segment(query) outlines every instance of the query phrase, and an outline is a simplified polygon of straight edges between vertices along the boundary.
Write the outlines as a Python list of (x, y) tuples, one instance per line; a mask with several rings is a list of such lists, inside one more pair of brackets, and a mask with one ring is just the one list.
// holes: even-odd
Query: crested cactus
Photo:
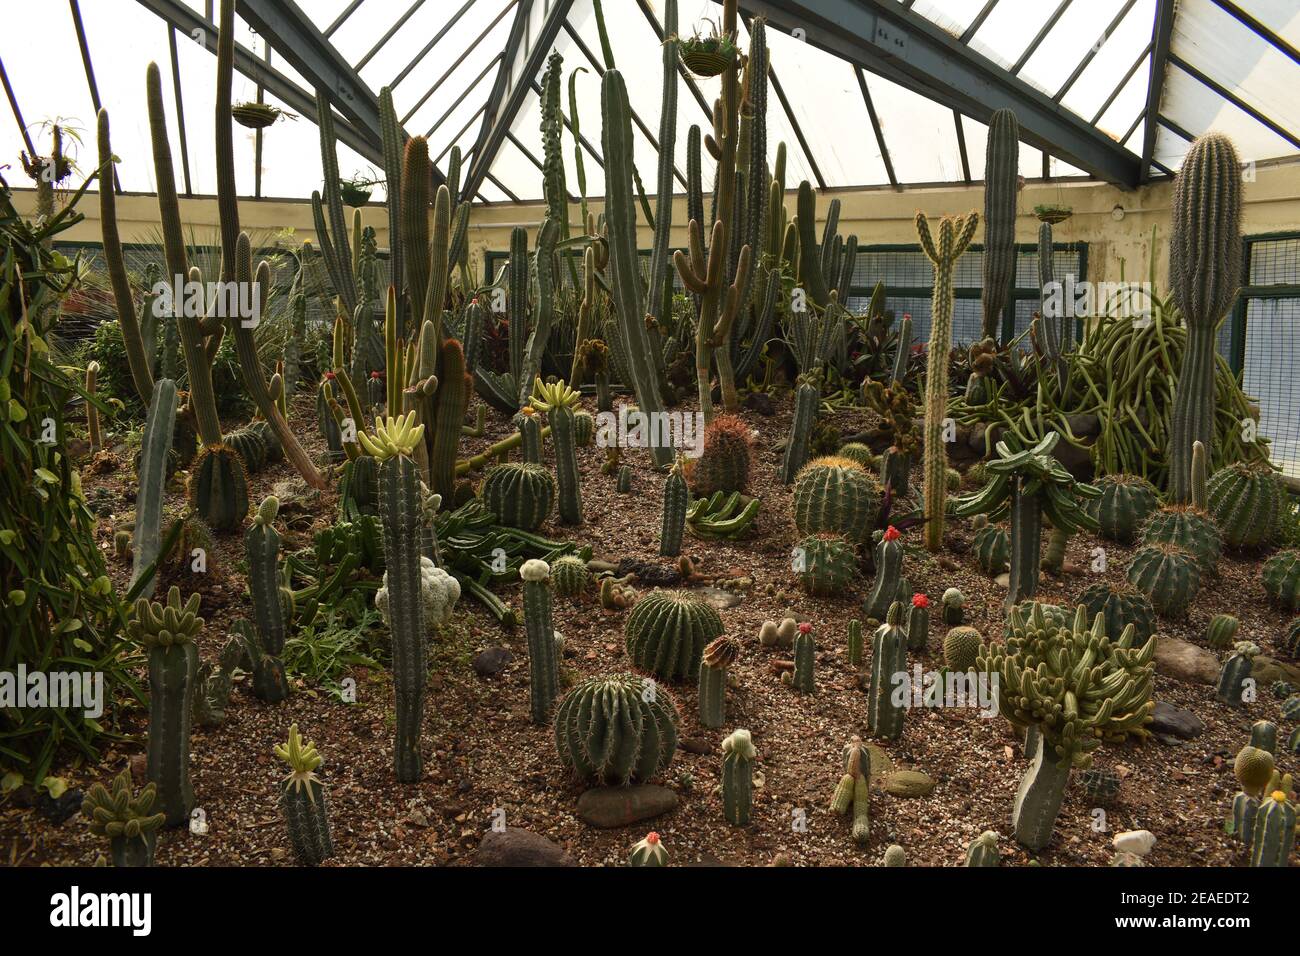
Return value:
[(982, 636), (976, 628), (962, 625), (950, 629), (945, 636), (943, 644), (943, 653), (945, 665), (951, 670), (960, 673), (964, 673), (974, 668), (982, 640)]
[(1137, 539), (1138, 533), (1148, 515), (1159, 507), (1159, 499), (1155, 488), (1146, 479), (1131, 475), (1118, 474), (1105, 476), (1095, 483), (1102, 495), (1087, 504), (1089, 512), (1098, 522), (1100, 536), (1126, 545), (1131, 544)]
[(681, 461), (675, 463), (665, 483), (659, 554), (662, 556), (675, 557), (679, 555), (685, 526), (687, 509), (690, 503), (690, 493), (682, 473)]
[(124, 769), (113, 781), (111, 791), (98, 782), (89, 787), (80, 809), (87, 818), (91, 833), (109, 839), (112, 865), (116, 867), (148, 867), (153, 865), (158, 830), (165, 821), (165, 813), (152, 813), (156, 799), (156, 785), (150, 781), (137, 796), (133, 796), (130, 769)]
[(994, 578), (1007, 570), (1010, 554), (1010, 540), (1006, 530), (994, 525), (988, 525), (977, 530), (974, 535), (972, 545), (977, 564), (983, 573)]
[(541, 559), (530, 559), (521, 565), (520, 574), (523, 582), (523, 599), (530, 672), (530, 706), (533, 723), (545, 725), (549, 722), (559, 686), (559, 671), (557, 645), (552, 618), (552, 602), (549, 565)]
[[(924, 453), (924, 511), (927, 519), (923, 541), (930, 552), (937, 552), (942, 546), (948, 470), (944, 436), (948, 405), (949, 380), (948, 371), (952, 341), (953, 279), (956, 263), (969, 245), (979, 218), (974, 211), (965, 217), (945, 218), (939, 223), (937, 240), (932, 234), (928, 218), (918, 211), (915, 221), (922, 249), (933, 265), (934, 279), (931, 314), (931, 337), (927, 351), (928, 359), (925, 396)], [(985, 263), (993, 253), (989, 247), (985, 253)], [(990, 151), (995, 132), (990, 127)], [(1014, 193), (1012, 231), (1014, 237)]]
[(1208, 480), (1206, 490), (1206, 510), (1222, 532), (1225, 545), (1234, 548), (1255, 548), (1270, 545), (1275, 540), (1286, 500), (1285, 491), (1279, 477), (1269, 469), (1254, 465), (1235, 463), (1218, 471)]
[(289, 772), (281, 783), (280, 805), (292, 849), (299, 865), (313, 867), (334, 854), (330, 831), (325, 787), (315, 772), (324, 763), (314, 743), (303, 740), (296, 724), (291, 724), (286, 744), (276, 744), (272, 751), (289, 766)]
[(903, 604), (896, 600), (889, 608), (885, 623), (878, 628), (873, 637), (873, 651), (868, 692), (868, 705), (867, 724), (874, 735), (887, 739), (896, 740), (901, 736), (905, 709), (894, 700), (896, 674), (905, 673), (907, 664), (907, 634), (901, 625), (903, 616)]
[(804, 381), (796, 388), (793, 416), (790, 433), (783, 456), (780, 474), (781, 481), (786, 485), (795, 480), (808, 459), (811, 435), (820, 405), (820, 393), (817, 386)]
[(690, 486), (694, 497), (708, 497), (717, 491), (746, 493), (748, 490), (752, 451), (752, 439), (749, 427), (737, 415), (724, 414), (715, 418), (705, 426), (703, 452), (690, 465)]
[(704, 600), (689, 592), (655, 590), (638, 602), (627, 619), (625, 630), (625, 646), (630, 659), (635, 666), (663, 680), (683, 680), (696, 676), (705, 646), (723, 633), (723, 623), (717, 611)]
[(1215, 695), (1217, 699), (1231, 706), (1239, 707), (1243, 705), (1247, 683), (1251, 678), (1254, 658), (1259, 654), (1259, 646), (1251, 642), (1243, 641), (1234, 645), (1234, 652), (1225, 660), (1216, 685)]
[(1148, 597), (1155, 612), (1164, 617), (1180, 617), (1185, 615), (1200, 586), (1200, 571), (1193, 555), (1185, 549), (1176, 545), (1163, 543), (1144, 546), (1135, 553), (1127, 572), (1128, 581)]
[[(132, 584), (138, 583), (140, 576), (157, 561), (161, 542), (161, 525), (165, 492), (167, 463), (171, 449), (177, 409), (177, 392), (175, 382), (165, 377), (155, 380), (144, 432), (140, 460), (137, 470), (136, 518), (132, 538)], [(156, 584), (156, 571), (142, 587), (141, 596), (152, 597)]]
[[(834, 792), (830, 806), (832, 812), (842, 815), (852, 812), (852, 837), (857, 844), (864, 845), (869, 841), (870, 819), (870, 779), (871, 773), (870, 754), (860, 737), (854, 735), (844, 749), (844, 772)], [(903, 865), (900, 863), (887, 863), (887, 865)]]
[(871, 593), (862, 604), (865, 616), (883, 620), (896, 600), (905, 600), (906, 596), (900, 594), (903, 551), (900, 532), (891, 525), (883, 534), (875, 549), (876, 580)]
[(856, 542), (867, 540), (877, 520), (881, 495), (879, 486), (858, 462), (833, 456), (815, 459), (802, 468), (795, 481), (793, 507), (795, 524), (802, 535), (823, 532), (841, 534)]
[(572, 689), (558, 705), (554, 726), (557, 750), (562, 764), (581, 780), (603, 786), (621, 786), (650, 779), (666, 768), (676, 749), (678, 737), (678, 712), (675, 704), (666, 690), (647, 678), (627, 673), (587, 679)]
[(986, 152), (985, 183), (982, 321), (982, 337), (997, 339), (1000, 334), (1004, 310), (1014, 282), (1016, 263), (1015, 227), (1019, 172), (1018, 164), (1019, 126), (1015, 113), (1008, 109), (999, 109), (994, 112), (989, 122)]
[(863, 655), (863, 632), (862, 623), (855, 618), (848, 621), (847, 632), (847, 654), (848, 662), (853, 666), (860, 666)]
[(699, 672), (699, 711), (700, 721), (703, 726), (714, 729), (722, 727), (725, 722), (725, 699), (728, 669), (734, 664), (739, 655), (741, 645), (733, 638), (722, 636), (709, 643), (704, 649)]
[(1270, 600), (1274, 605), (1292, 613), (1300, 611), (1300, 551), (1293, 550), (1279, 553), (1268, 559), (1263, 566), (1262, 578), (1264, 588)]
[(909, 651), (924, 652), (928, 641), (929, 627), (929, 604), (928, 597), (921, 592), (913, 595), (910, 605), (907, 610), (907, 646)]
[(1086, 609), (1089, 619), (1101, 614), (1105, 619), (1106, 634), (1120, 634), (1127, 625), (1132, 624), (1136, 632), (1135, 642), (1145, 643), (1155, 632), (1154, 610), (1150, 601), (1134, 587), (1123, 584), (1115, 586), (1102, 582), (1091, 585), (1079, 594), (1076, 604)]
[(1296, 836), (1296, 809), (1285, 791), (1280, 789), (1274, 791), (1260, 802), (1250, 840), (1250, 852), (1249, 859), (1251, 867), (1288, 867)]
[(1211, 648), (1222, 649), (1232, 646), (1240, 622), (1235, 616), (1227, 614), (1216, 614), (1211, 620), (1205, 635), (1206, 642)]
[(559, 558), (550, 565), (551, 578), (554, 591), (561, 596), (572, 599), (580, 596), (586, 591), (590, 578), (585, 562), (577, 555), (566, 555)]
[(738, 728), (722, 742), (723, 763), (722, 768), (722, 793), (724, 816), (728, 823), (737, 826), (747, 826), (751, 821), (753, 800), (753, 766), (757, 753), (748, 730)]
[(278, 499), (271, 495), (262, 503), (244, 539), (249, 570), (248, 576), (256, 638), (259, 650), (253, 677), (254, 692), (260, 699), (275, 704), (289, 695), (283, 664), (281, 660), (288, 628), (280, 581), (279, 558), (280, 537), (273, 526), (279, 507)]
[(1231, 142), (1221, 134), (1211, 133), (1198, 138), (1187, 152), (1175, 181), (1170, 242), (1170, 272), (1173, 297), (1187, 328), (1188, 339), (1175, 393), (1168, 452), (1170, 500), (1186, 504), (1191, 498), (1191, 457), (1195, 440), (1202, 443), (1209, 454), (1214, 451), (1216, 331), (1235, 298), (1241, 279), (1242, 236), (1241, 231), (1242, 188), (1239, 157)]
[(806, 536), (795, 547), (795, 558), (796, 572), (800, 585), (806, 592), (815, 596), (826, 596), (844, 593), (855, 576), (857, 559), (854, 544), (842, 535), (825, 533)]
[(1142, 543), (1146, 545), (1166, 543), (1179, 546), (1191, 552), (1195, 559), (1202, 576), (1212, 574), (1216, 569), (1222, 550), (1222, 534), (1213, 520), (1202, 510), (1193, 505), (1167, 505), (1151, 513), (1142, 527)]
[(794, 640), (794, 669), (792, 675), (792, 686), (801, 693), (810, 694), (815, 692), (815, 643), (811, 633), (813, 627), (809, 623), (803, 622), (798, 625), (798, 631)]
[(494, 467), (485, 476), (479, 493), (485, 505), (503, 525), (529, 531), (536, 531), (549, 516), (556, 494), (555, 480), (544, 465), (508, 462)]
[(998, 834), (992, 831), (985, 831), (969, 845), (964, 866), (971, 867), (996, 867), (1000, 865), (1000, 854), (998, 848)]
[(982, 644), (977, 659), (977, 669), (999, 681), (998, 709), (1016, 728), (1029, 731), (1027, 750), (1032, 762), (1017, 793), (1012, 818), (1016, 839), (1031, 850), (1041, 849), (1049, 842), (1072, 766), (1088, 769), (1092, 751), (1104, 741), (1119, 742), (1131, 737), (1145, 738), (1154, 706), (1151, 697), (1154, 681), (1155, 641), (1134, 648), (1135, 630), (1129, 625), (1116, 641), (1106, 635), (1104, 618), (1097, 616), (1089, 629), (1086, 610), (1078, 608), (1072, 624), (1058, 624), (1036, 603), (1027, 615), (1021, 607), (1011, 609), (1007, 642)]
[(205, 623), (197, 614), (201, 598), (196, 592), (182, 605), (179, 588), (172, 586), (164, 603), (155, 603), (142, 598), (136, 602), (127, 633), (148, 651), (150, 695), (147, 753), (148, 780), (156, 785), (166, 827), (186, 825), (195, 803), (190, 778), (190, 734), (198, 655), (194, 640)]

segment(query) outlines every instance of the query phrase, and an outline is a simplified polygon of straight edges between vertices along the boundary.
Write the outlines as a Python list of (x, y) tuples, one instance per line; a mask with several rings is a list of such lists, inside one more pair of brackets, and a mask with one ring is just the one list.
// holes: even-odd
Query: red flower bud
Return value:
[(915, 593), (912, 599), (912, 606), (919, 608), (925, 608), (929, 606), (929, 601), (927, 596), (922, 593)]
[(803, 622), (798, 625), (798, 630), (801, 634), (805, 634), (810, 633), (812, 629), (812, 625), (807, 622)]
[(901, 534), (895, 526), (890, 525), (884, 533), (883, 538), (886, 541), (893, 541), (901, 537)]
[(645, 842), (651, 845), (659, 844), (660, 838), (657, 832), (651, 831), (645, 836)]

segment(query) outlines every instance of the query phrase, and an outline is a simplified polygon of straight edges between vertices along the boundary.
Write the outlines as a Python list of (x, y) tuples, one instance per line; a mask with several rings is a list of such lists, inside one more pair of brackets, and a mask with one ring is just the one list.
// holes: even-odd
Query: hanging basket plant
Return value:
[(702, 37), (698, 32), (692, 37), (681, 41), (679, 51), (682, 63), (697, 77), (706, 78), (718, 76), (736, 63), (739, 54), (733, 36), (721, 34), (716, 24), (709, 21), (713, 27), (712, 33)]
[(254, 102), (246, 102), (232, 105), (231, 113), (235, 121), (247, 128), (258, 130), (264, 129), (275, 123), (282, 115), (293, 116), (270, 104)]
[(344, 204), (350, 207), (357, 208), (364, 206), (368, 203), (372, 195), (375, 179), (366, 179), (358, 175), (347, 179), (341, 179), (339, 183), (340, 196)]
[(1033, 210), (1037, 218), (1043, 223), (1056, 224), (1064, 221), (1072, 216), (1073, 211), (1071, 206), (1062, 204), (1050, 203), (1036, 205)]

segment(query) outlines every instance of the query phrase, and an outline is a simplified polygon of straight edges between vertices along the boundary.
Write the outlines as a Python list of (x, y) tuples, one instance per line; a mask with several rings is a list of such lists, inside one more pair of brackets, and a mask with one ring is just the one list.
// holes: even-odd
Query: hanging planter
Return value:
[(236, 122), (245, 127), (256, 130), (265, 129), (274, 123), (283, 115), (290, 115), (276, 107), (268, 104), (255, 102), (246, 102), (233, 105), (231, 109), (231, 113)]
[(365, 206), (371, 198), (374, 182), (355, 177), (352, 179), (342, 179), (339, 183), (339, 187), (341, 198), (344, 204), (350, 207), (357, 208)]
[(1042, 222), (1050, 224), (1056, 224), (1064, 221), (1072, 216), (1072, 207), (1068, 205), (1051, 203), (1037, 205), (1033, 208), (1037, 218)]
[(679, 52), (682, 63), (696, 76), (702, 78), (716, 77), (734, 65), (738, 57), (738, 50), (732, 37), (719, 34), (715, 23), (713, 32), (707, 36), (696, 35), (680, 42)]

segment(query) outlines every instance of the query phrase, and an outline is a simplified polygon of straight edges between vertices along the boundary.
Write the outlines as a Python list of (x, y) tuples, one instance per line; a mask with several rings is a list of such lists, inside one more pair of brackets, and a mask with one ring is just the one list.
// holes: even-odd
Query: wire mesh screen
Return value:
[(1282, 239), (1258, 240), (1249, 242), (1250, 267), (1249, 282), (1251, 286), (1285, 285), (1300, 285), (1300, 236)]
[(1294, 373), (1300, 365), (1300, 298), (1256, 298), (1248, 300), (1246, 307), (1243, 389), (1258, 401), (1261, 410), (1260, 432), (1272, 441), (1271, 452), (1273, 460), (1287, 474), (1300, 477), (1300, 389)]

